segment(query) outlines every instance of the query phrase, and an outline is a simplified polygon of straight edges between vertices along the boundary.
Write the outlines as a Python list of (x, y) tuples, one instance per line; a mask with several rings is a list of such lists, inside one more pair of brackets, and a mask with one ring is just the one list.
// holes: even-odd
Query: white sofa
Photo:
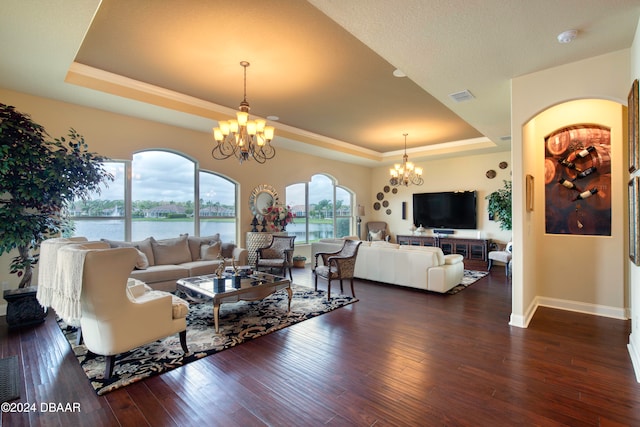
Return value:
[[(385, 242), (377, 242), (362, 242), (357, 256), (354, 276), (358, 278), (443, 293), (461, 283), (464, 272), (463, 256), (456, 254), (444, 255), (441, 249), (436, 247), (399, 245)], [(319, 252), (334, 252), (339, 250), (343, 243), (343, 239), (324, 239), (312, 244), (312, 253), (315, 263), (315, 254)]]

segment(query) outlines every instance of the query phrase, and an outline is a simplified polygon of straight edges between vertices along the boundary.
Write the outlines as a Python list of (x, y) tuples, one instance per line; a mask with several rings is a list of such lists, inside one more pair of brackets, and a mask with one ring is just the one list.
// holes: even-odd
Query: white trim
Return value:
[[(509, 325), (523, 328), (527, 328), (537, 309), (540, 306), (569, 311), (577, 312), (623, 320), (627, 320), (630, 318), (628, 309), (614, 307), (568, 300), (554, 298), (542, 297), (539, 296), (534, 299), (524, 315), (511, 314)], [(638, 360), (640, 368), (640, 356)]]
[(542, 306), (559, 309), (583, 313), (624, 320), (628, 320), (625, 309), (609, 306), (560, 299), (543, 297), (536, 297), (537, 305)]
[(629, 343), (627, 347), (635, 374), (636, 378), (636, 381), (640, 383), (640, 355), (638, 347), (633, 343), (636, 341), (632, 332), (629, 338)]

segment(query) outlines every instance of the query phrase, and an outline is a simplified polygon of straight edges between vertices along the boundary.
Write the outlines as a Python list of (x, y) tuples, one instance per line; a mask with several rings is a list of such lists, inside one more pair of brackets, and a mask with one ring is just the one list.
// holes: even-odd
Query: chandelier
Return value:
[(408, 156), (406, 152), (406, 147), (407, 133), (403, 133), (405, 146), (402, 164), (395, 164), (394, 168), (390, 169), (390, 184), (393, 186), (398, 186), (402, 185), (407, 186), (411, 184), (417, 185), (421, 185), (425, 182), (422, 177), (423, 169), (419, 167), (415, 167), (413, 163), (408, 161)]
[(275, 150), (270, 143), (274, 135), (274, 128), (266, 125), (266, 121), (261, 119), (249, 120), (249, 113), (250, 107), (246, 97), (246, 70), (250, 63), (243, 60), (240, 64), (244, 69), (244, 97), (239, 107), (236, 120), (218, 121), (218, 127), (213, 128), (213, 134), (216, 144), (212, 151), (212, 157), (217, 160), (223, 160), (235, 156), (241, 162), (252, 159), (262, 164), (275, 156)]

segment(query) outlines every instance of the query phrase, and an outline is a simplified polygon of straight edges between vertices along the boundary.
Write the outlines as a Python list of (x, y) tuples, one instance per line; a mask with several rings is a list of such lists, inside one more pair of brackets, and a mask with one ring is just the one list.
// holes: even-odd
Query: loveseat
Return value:
[[(358, 278), (443, 293), (461, 283), (464, 272), (463, 255), (455, 254), (445, 255), (439, 247), (398, 245), (382, 241), (372, 242), (362, 242), (356, 260), (354, 276)], [(344, 242), (342, 239), (323, 239), (318, 242), (312, 243), (312, 254), (314, 258), (317, 252), (334, 252), (340, 250)]]
[(222, 262), (229, 266), (234, 260), (236, 265), (248, 265), (248, 251), (233, 244), (221, 242), (219, 234), (203, 237), (189, 236), (185, 234), (175, 238), (155, 240), (152, 236), (140, 241), (129, 242), (101, 239), (113, 248), (120, 247), (135, 247), (138, 251), (135, 269), (131, 272), (130, 277), (144, 282), (153, 289), (174, 292), (176, 288), (176, 281), (183, 278), (209, 274), (213, 274), (218, 266)]

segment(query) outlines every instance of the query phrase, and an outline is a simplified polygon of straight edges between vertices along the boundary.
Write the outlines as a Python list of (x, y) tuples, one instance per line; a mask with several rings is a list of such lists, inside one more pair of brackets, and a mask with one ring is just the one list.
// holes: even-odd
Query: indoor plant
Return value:
[(17, 249), (18, 255), (11, 260), (10, 273), (20, 276), (19, 288), (30, 286), (33, 267), (39, 259), (35, 253), (43, 239), (71, 230), (65, 210), (66, 204), (77, 198), (87, 198), (91, 192), (100, 192), (100, 183), (114, 179), (101, 165), (105, 158), (89, 151), (83, 137), (71, 128), (67, 140), (63, 137), (52, 140), (43, 127), (32, 120), (29, 115), (18, 112), (14, 107), (0, 103), (0, 199), (0, 255)]
[(504, 187), (493, 192), (484, 198), (489, 201), (488, 208), (489, 217), (493, 216), (500, 226), (501, 230), (512, 230), (512, 181), (508, 180), (504, 180)]

